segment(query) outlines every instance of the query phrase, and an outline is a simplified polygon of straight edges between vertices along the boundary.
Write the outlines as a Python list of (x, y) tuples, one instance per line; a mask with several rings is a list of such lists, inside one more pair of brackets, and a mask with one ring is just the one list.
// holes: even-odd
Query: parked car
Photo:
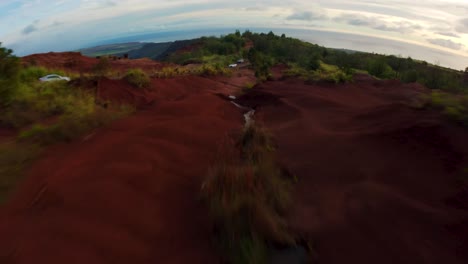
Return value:
[(229, 64), (229, 68), (233, 68), (237, 67), (237, 64)]
[(240, 64), (245, 62), (244, 59), (240, 59), (236, 62)]
[(61, 76), (57, 74), (51, 74), (40, 78), (38, 79), (42, 82), (57, 81), (70, 81), (70, 78), (68, 77)]

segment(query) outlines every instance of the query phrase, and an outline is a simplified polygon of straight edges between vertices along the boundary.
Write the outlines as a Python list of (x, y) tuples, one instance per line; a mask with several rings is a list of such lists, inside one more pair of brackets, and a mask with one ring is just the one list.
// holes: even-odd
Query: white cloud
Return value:
[(285, 19), (290, 20), (302, 20), (309, 21), (322, 20), (327, 19), (327, 16), (325, 14), (316, 12), (308, 11), (297, 11), (290, 15)]

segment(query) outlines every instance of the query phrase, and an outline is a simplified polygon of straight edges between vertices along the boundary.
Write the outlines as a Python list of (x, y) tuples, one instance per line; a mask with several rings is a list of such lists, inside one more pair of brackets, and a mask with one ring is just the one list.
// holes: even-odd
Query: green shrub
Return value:
[(124, 78), (125, 80), (135, 87), (140, 88), (148, 87), (149, 86), (151, 81), (148, 75), (143, 70), (139, 69), (132, 69), (128, 70)]
[(381, 58), (377, 58), (379, 59), (374, 59), (370, 61), (368, 68), (368, 72), (373, 75), (379, 78), (385, 78), (383, 79), (393, 78), (395, 77), (395, 73), (390, 66), (386, 63), (385, 59)]
[[(46, 69), (42, 67), (35, 66), (31, 66), (21, 70), (20, 77), (20, 78), (23, 83), (27, 82), (31, 82), (36, 81), (40, 78), (44, 76), (49, 74), (50, 72)], [(56, 74), (61, 74), (59, 73), (58, 73)]]

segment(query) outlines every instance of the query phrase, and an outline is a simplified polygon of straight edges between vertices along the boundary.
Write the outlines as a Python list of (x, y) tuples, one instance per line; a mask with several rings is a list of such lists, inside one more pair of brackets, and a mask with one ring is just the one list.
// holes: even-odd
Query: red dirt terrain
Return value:
[[(199, 200), (200, 185), (222, 139), (233, 130), (239, 130), (244, 123), (241, 111), (218, 95), (236, 94), (255, 79), (249, 70), (239, 69), (231, 77), (202, 78), (194, 76), (152, 80), (151, 89), (136, 91), (123, 80), (102, 79), (97, 90), (100, 99), (136, 105), (139, 109), (135, 114), (91, 133), (76, 142), (50, 147), (27, 171), (25, 178), (6, 205), (0, 211), (0, 263), (14, 264), (45, 263), (49, 264), (78, 263), (220, 263), (211, 240), (207, 209)], [(280, 159), (299, 180), (295, 186), (294, 197), (295, 204), (289, 217), (293, 231), (310, 236), (315, 243), (320, 263), (330, 264), (355, 263), (468, 263), (467, 243), (468, 229), (468, 191), (463, 191), (458, 180), (464, 168), (468, 168), (468, 139), (466, 130), (447, 122), (438, 113), (409, 107), (418, 104), (419, 95), (428, 91), (417, 85), (404, 85), (395, 81), (380, 81), (361, 75), (351, 85), (305, 84), (301, 81), (281, 78), (282, 67), (275, 67), (275, 80), (257, 86), (237, 101), (242, 104), (256, 108), (255, 119), (267, 126), (275, 136)], [(79, 56), (73, 53), (25, 56), (23, 62), (80, 71), (89, 71), (98, 60)], [(145, 63), (126, 60), (114, 63), (134, 68)], [(156, 62), (148, 62), (148, 69), (161, 66)], [(8, 132), (0, 132), (0, 138), (8, 136)]]
[[(92, 72), (93, 66), (96, 65), (100, 60), (83, 56), (78, 52), (49, 52), (51, 53), (35, 54), (23, 57), (22, 58), (22, 62), (27, 65), (39, 65), (51, 69), (62, 69), (67, 71), (79, 73), (82, 72)], [(162, 69), (166, 64), (149, 59), (144, 58), (142, 59), (132, 59), (110, 60), (112, 70), (120, 72), (124, 72), (132, 68), (139, 68), (148, 71)]]
[[(152, 102), (132, 116), (97, 131), (76, 142), (52, 147), (28, 170), (26, 177), (13, 196), (0, 213), (0, 263), (88, 263), (218, 263), (218, 258), (211, 244), (208, 214), (199, 199), (200, 185), (219, 142), (229, 131), (241, 129), (243, 120), (241, 111), (232, 104), (220, 98), (219, 93), (229, 94), (233, 89), (221, 83), (198, 77), (185, 77), (173, 79), (154, 80), (152, 84), (153, 93), (146, 98)], [(126, 84), (117, 81), (105, 80), (100, 84), (103, 91), (111, 90), (125, 98)]]
[[(240, 98), (240, 103), (257, 108), (256, 119), (267, 126), (276, 137), (280, 158), (300, 181), (295, 185), (294, 197), (295, 205), (290, 216), (292, 227), (297, 232), (309, 235), (315, 242), (320, 263), (330, 264), (357, 263), (468, 263), (467, 243), (468, 233), (468, 194), (460, 191), (461, 187), (458, 179), (464, 168), (468, 168), (468, 138), (466, 130), (444, 121), (437, 113), (410, 107), (425, 89), (417, 85), (403, 85), (396, 81), (378, 81), (360, 76), (355, 83), (343, 85), (323, 84), (309, 84), (295, 80), (287, 80), (268, 82), (254, 88), (252, 92)], [(450, 201), (459, 206), (454, 206), (446, 201)]]

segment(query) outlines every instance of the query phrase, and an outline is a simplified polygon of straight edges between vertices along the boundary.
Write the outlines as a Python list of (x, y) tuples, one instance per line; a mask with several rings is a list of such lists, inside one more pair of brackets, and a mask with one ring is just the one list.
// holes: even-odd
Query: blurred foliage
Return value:
[(267, 254), (269, 243), (276, 243), (284, 245), (293, 245), (295, 242), (287, 227), (285, 216), (291, 204), (291, 193), (294, 180), (279, 167), (275, 155), (275, 150), (271, 136), (265, 129), (250, 124), (245, 130), (237, 142), (229, 141), (222, 145), (217, 160), (210, 169), (207, 177), (202, 186), (202, 194), (210, 209), (210, 215), (216, 230), (216, 237), (219, 247), (229, 259), (230, 263), (267, 263), (268, 259)]
[(440, 111), (450, 119), (463, 125), (468, 127), (468, 94), (464, 93), (457, 94), (445, 92), (440, 90), (432, 91), (429, 102), (430, 106)]
[(19, 85), (19, 75), (21, 68), (20, 61), (17, 57), (13, 55), (13, 50), (2, 47), (0, 41), (0, 108), (9, 104), (13, 97), (16, 92)]
[(143, 88), (148, 87), (151, 81), (151, 80), (147, 73), (144, 71), (140, 69), (129, 69), (125, 75), (124, 79), (129, 83), (135, 87), (138, 88)]

